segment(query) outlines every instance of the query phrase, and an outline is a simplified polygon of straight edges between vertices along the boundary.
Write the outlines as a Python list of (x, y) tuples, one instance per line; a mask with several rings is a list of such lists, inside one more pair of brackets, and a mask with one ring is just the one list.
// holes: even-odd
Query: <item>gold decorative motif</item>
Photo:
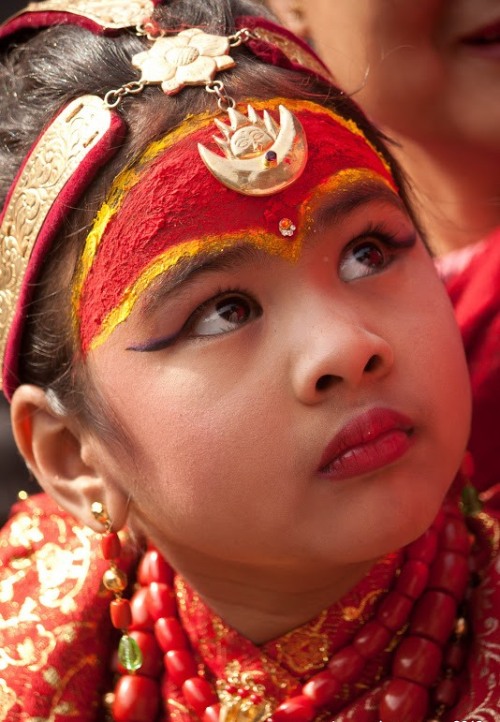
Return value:
[(258, 680), (265, 677), (264, 672), (254, 671), (242, 672), (239, 661), (233, 661), (226, 667), (226, 679), (217, 681), (217, 690), (221, 705), (219, 722), (263, 722), (272, 714), (272, 703), (265, 698), (266, 689)]
[(325, 67), (310, 53), (305, 50), (297, 43), (281, 34), (262, 27), (256, 27), (252, 29), (252, 34), (260, 40), (278, 47), (289, 60), (317, 74), (331, 82), (333, 78)]
[(132, 59), (133, 66), (142, 72), (140, 83), (148, 85), (160, 85), (164, 93), (172, 95), (177, 93), (186, 86), (208, 85), (213, 80), (218, 72), (233, 67), (236, 63), (228, 54), (230, 47), (230, 38), (204, 33), (201, 29), (193, 28), (182, 31), (177, 36), (156, 38), (150, 49), (135, 55)]
[(95, 96), (84, 96), (70, 103), (52, 123), (41, 137), (30, 155), (13, 191), (0, 228), (0, 360), (3, 364), (9, 330), (13, 320), (30, 258), (33, 252), (39, 234), (47, 217), (60, 193), (84, 160), (110, 128), (112, 116), (111, 111), (105, 107), (102, 100)]
[(356, 621), (360, 619), (369, 603), (374, 600), (382, 594), (384, 590), (374, 590), (367, 594), (361, 601), (358, 607), (351, 606), (347, 606), (343, 608), (342, 612), (342, 616), (345, 621), (350, 622)]
[(248, 117), (231, 107), (227, 109), (230, 121), (229, 126), (216, 118), (215, 122), (222, 134), (223, 138), (213, 137), (226, 156), (216, 154), (201, 144), (197, 144), (200, 156), (211, 173), (226, 186), (242, 194), (256, 196), (270, 195), (279, 192), (293, 183), (300, 177), (306, 165), (308, 156), (307, 141), (304, 130), (298, 119), (284, 105), (279, 105), (280, 121), (279, 126), (266, 110), (261, 119), (253, 107), (248, 105)]
[(121, 29), (129, 27), (135, 27), (139, 25), (152, 14), (154, 7), (152, 0), (128, 0), (124, 2), (120, 0), (44, 0), (37, 2), (32, 2), (19, 15), (26, 13), (53, 12), (73, 13), (94, 21), (106, 29)]
[(8, 715), (17, 700), (17, 696), (15, 692), (9, 687), (7, 685), (4, 680), (0, 679), (0, 722), (6, 721), (9, 719)]
[(327, 634), (319, 630), (300, 628), (287, 634), (277, 643), (276, 648), (278, 655), (277, 659), (280, 664), (284, 663), (287, 667), (300, 676), (303, 676), (314, 671), (318, 671), (324, 668), (328, 661), (330, 656), (329, 639)]

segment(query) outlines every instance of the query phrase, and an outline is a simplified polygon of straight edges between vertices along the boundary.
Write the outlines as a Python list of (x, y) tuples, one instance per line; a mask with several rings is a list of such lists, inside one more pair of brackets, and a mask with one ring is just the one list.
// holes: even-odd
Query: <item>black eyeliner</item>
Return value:
[(145, 353), (159, 351), (173, 345), (182, 334), (184, 328), (179, 331), (169, 336), (156, 339), (147, 342), (143, 344), (134, 345), (126, 348), (127, 351), (132, 351)]

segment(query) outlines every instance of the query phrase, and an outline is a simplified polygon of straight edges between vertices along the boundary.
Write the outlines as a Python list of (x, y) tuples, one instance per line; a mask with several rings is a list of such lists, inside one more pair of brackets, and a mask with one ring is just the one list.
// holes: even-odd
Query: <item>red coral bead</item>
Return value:
[(446, 517), (443, 509), (440, 509), (433, 522), (431, 526), (439, 535), (443, 528), (446, 521)]
[(465, 555), (469, 554), (470, 544), (470, 540), (469, 533), (462, 519), (457, 518), (453, 518), (448, 520), (447, 524), (445, 525), (441, 539), (443, 548), (449, 551), (453, 551), (460, 552)]
[(383, 651), (390, 642), (392, 634), (383, 624), (377, 621), (372, 621), (364, 625), (357, 634), (354, 640), (354, 646), (361, 656), (368, 660)]
[(439, 682), (434, 692), (434, 697), (437, 703), (444, 705), (447, 707), (451, 707), (455, 704), (458, 694), (458, 679), (455, 678), (451, 679), (444, 679)]
[(413, 542), (407, 547), (407, 557), (410, 559), (416, 559), (428, 564), (434, 559), (437, 550), (438, 542), (438, 536), (435, 530), (431, 526), (423, 535)]
[(464, 456), (460, 469), (463, 475), (469, 480), (474, 474), (475, 470), (474, 460), (471, 452), (467, 451)]
[(197, 676), (197, 665), (191, 653), (186, 650), (173, 650), (166, 653), (164, 658), (168, 673), (176, 686), (182, 687), (183, 683), (189, 678)]
[(284, 702), (273, 712), (272, 717), (273, 722), (311, 722), (317, 714), (314, 706), (310, 699), (303, 695), (297, 695)]
[(462, 670), (465, 664), (466, 658), (466, 650), (464, 645), (459, 643), (452, 643), (445, 652), (445, 665), (453, 670), (453, 671), (458, 672)]
[(220, 718), (220, 704), (218, 703), (206, 708), (203, 714), (202, 722), (219, 722)]
[(160, 701), (160, 694), (157, 682), (147, 677), (139, 675), (126, 675), (120, 678), (115, 690), (115, 696), (112, 708), (113, 719), (117, 722), (150, 722), (155, 719), (159, 709)]
[(429, 584), (429, 589), (438, 589), (449, 593), (453, 595), (457, 601), (461, 600), (466, 590), (470, 574), (469, 566), (467, 558), (461, 554), (450, 551), (446, 551), (439, 554), (432, 567), (430, 575)]
[(153, 582), (149, 585), (146, 601), (149, 613), (155, 621), (162, 617), (170, 617), (175, 615), (176, 609), (176, 604), (173, 592), (169, 586), (163, 583)]
[(341, 683), (354, 681), (359, 676), (365, 665), (365, 658), (360, 655), (356, 648), (352, 647), (346, 647), (335, 654), (330, 660), (328, 667), (333, 676)]
[(145, 587), (136, 591), (130, 601), (131, 606), (132, 620), (131, 629), (153, 630), (155, 621), (150, 614), (148, 608), (147, 603), (148, 589)]
[(115, 628), (121, 630), (126, 630), (132, 624), (132, 617), (131, 606), (129, 600), (121, 598), (113, 600), (110, 605), (110, 614), (112, 623)]
[(100, 541), (101, 545), (102, 554), (105, 560), (112, 560), (120, 558), (121, 553), (121, 543), (117, 533), (113, 532), (108, 532), (110, 533), (103, 534)]
[(330, 672), (321, 672), (312, 677), (303, 687), (303, 693), (317, 708), (326, 707), (333, 703), (341, 689), (341, 682), (333, 677)]
[(424, 686), (429, 686), (434, 683), (440, 672), (442, 660), (442, 650), (437, 644), (430, 640), (421, 637), (409, 636), (402, 641), (395, 654), (393, 665), (393, 674), (398, 677), (419, 683)]
[(393, 679), (386, 688), (379, 707), (379, 711), (380, 719), (384, 722), (423, 722), (426, 716), (429, 704), (429, 693), (425, 688), (415, 683), (406, 680), (398, 679)]
[(156, 549), (150, 548), (143, 557), (139, 565), (138, 572), (138, 580), (143, 586), (147, 586), (152, 582), (157, 582), (170, 585), (173, 580), (173, 570), (167, 563)]
[(395, 590), (413, 599), (417, 599), (423, 592), (427, 584), (429, 576), (429, 569), (428, 565), (421, 561), (417, 560), (408, 560), (404, 565), (400, 575), (396, 583)]
[(173, 617), (160, 617), (155, 623), (155, 633), (158, 642), (164, 653), (171, 650), (188, 648), (189, 644), (185, 633), (181, 625), (177, 619)]
[(398, 631), (406, 622), (412, 609), (413, 602), (406, 596), (394, 591), (389, 593), (380, 605), (377, 611), (377, 619), (391, 631)]
[(186, 680), (182, 686), (182, 692), (189, 706), (200, 716), (202, 716), (206, 708), (216, 704), (218, 700), (216, 695), (209, 683), (204, 679), (200, 677), (193, 677)]
[(439, 591), (426, 591), (417, 603), (410, 624), (410, 632), (419, 636), (423, 636), (442, 644), (448, 639), (454, 627), (455, 621), (456, 603), (453, 597), (446, 593)]

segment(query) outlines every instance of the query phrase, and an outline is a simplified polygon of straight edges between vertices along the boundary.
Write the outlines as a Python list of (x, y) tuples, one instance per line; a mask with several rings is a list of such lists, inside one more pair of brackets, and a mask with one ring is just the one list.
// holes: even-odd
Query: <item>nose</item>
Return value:
[(303, 403), (310, 404), (318, 403), (334, 389), (342, 386), (353, 391), (387, 375), (394, 364), (394, 352), (391, 344), (381, 333), (363, 324), (359, 318), (353, 318), (351, 314), (344, 316), (333, 312), (319, 322), (310, 324), (307, 332), (302, 334), (300, 342), (294, 347), (293, 356), (292, 382), (295, 394)]

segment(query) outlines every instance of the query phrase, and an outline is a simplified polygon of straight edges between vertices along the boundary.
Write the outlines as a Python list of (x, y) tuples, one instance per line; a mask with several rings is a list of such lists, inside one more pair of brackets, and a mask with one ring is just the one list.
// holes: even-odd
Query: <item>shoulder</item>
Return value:
[(57, 722), (73, 719), (89, 722), (98, 719), (98, 709), (106, 681), (111, 644), (111, 630), (108, 620), (108, 594), (100, 588), (104, 565), (98, 552), (98, 542), (94, 534), (60, 509), (46, 495), (38, 495), (14, 507), (11, 517), (0, 534), (0, 699), (0, 719), (15, 722), (49, 718)]

